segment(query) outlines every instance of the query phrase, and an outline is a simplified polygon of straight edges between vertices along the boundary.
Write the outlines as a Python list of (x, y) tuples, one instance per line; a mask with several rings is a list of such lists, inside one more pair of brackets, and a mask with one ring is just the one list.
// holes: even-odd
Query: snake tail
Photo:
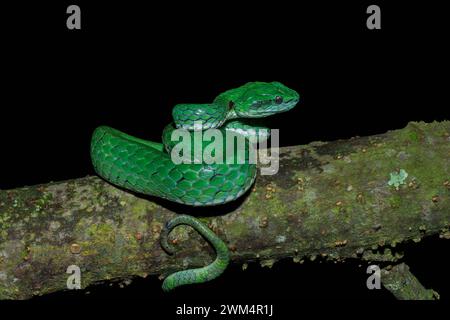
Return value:
[(210, 264), (204, 267), (176, 272), (168, 276), (164, 281), (162, 285), (163, 291), (167, 292), (172, 290), (177, 287), (190, 284), (194, 284), (206, 282), (212, 280), (221, 275), (229, 264), (230, 256), (229, 251), (225, 243), (212, 231), (204, 224), (194, 217), (186, 215), (180, 215), (167, 222), (161, 233), (161, 247), (171, 255), (174, 251), (173, 247), (169, 244), (168, 237), (171, 231), (176, 227), (180, 225), (187, 225), (192, 227), (204, 237), (214, 248), (216, 252), (216, 259)]

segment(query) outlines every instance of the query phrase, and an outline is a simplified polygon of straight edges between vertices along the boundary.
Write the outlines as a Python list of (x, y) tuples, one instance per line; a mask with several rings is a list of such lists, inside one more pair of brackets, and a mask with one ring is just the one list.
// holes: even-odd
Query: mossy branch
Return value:
[[(66, 289), (68, 265), (77, 265), (82, 269), (82, 287), (107, 280), (129, 278), (134, 276), (165, 275), (177, 270), (205, 265), (213, 259), (215, 252), (190, 228), (178, 228), (173, 233), (173, 241), (180, 249), (175, 256), (168, 256), (159, 246), (159, 235), (164, 223), (178, 213), (199, 215), (229, 246), (234, 264), (258, 261), (268, 267), (281, 258), (291, 257), (297, 262), (318, 256), (338, 260), (353, 258), (372, 260), (398, 261), (399, 257), (395, 252), (396, 244), (406, 241), (419, 241), (425, 236), (439, 233), (444, 238), (450, 238), (450, 121), (436, 123), (410, 123), (406, 128), (379, 135), (331, 142), (315, 142), (308, 145), (280, 148), (280, 168), (277, 174), (270, 176), (259, 176), (253, 190), (239, 201), (222, 207), (190, 208), (132, 194), (115, 187), (96, 177), (90, 177), (5, 191), (0, 191), (0, 299), (22, 299)], [(389, 185), (392, 172), (396, 180)], [(400, 174), (400, 168), (408, 175)]]
[(382, 270), (383, 285), (399, 300), (435, 300), (439, 299), (439, 294), (431, 289), (425, 289), (415, 276), (410, 271), (408, 266), (404, 263), (400, 263), (394, 266), (390, 266)]

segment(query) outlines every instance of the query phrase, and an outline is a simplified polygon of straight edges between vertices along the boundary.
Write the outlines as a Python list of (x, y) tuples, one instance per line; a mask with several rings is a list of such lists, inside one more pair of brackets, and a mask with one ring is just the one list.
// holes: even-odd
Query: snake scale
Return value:
[[(172, 161), (171, 152), (177, 142), (171, 139), (174, 129), (183, 129), (189, 133), (193, 143), (199, 137), (193, 133), (200, 130), (218, 129), (225, 133), (230, 132), (243, 136), (246, 140), (245, 148), (248, 148), (248, 141), (251, 136), (257, 134), (263, 127), (253, 126), (250, 118), (261, 118), (292, 109), (299, 101), (298, 93), (278, 82), (249, 82), (243, 86), (223, 92), (209, 104), (177, 104), (172, 111), (174, 122), (167, 125), (162, 134), (163, 143), (152, 142), (134, 137), (107, 126), (98, 127), (94, 132), (91, 141), (91, 158), (95, 171), (108, 182), (132, 191), (165, 199), (190, 206), (207, 206), (223, 204), (237, 199), (250, 188), (256, 177), (256, 165), (247, 160), (239, 162), (234, 158), (230, 159), (225, 156), (223, 163), (206, 163), (205, 161), (177, 164)], [(176, 272), (168, 276), (164, 281), (162, 287), (165, 292), (182, 285), (206, 282), (222, 274), (229, 262), (229, 252), (225, 243), (219, 238), (205, 225), (196, 218), (186, 215), (179, 215), (168, 222), (161, 233), (161, 246), (170, 254), (174, 251), (168, 241), (168, 235), (177, 225), (189, 225), (199, 232), (215, 249), (217, 256), (214, 262), (204, 267)], [(207, 145), (203, 139), (200, 143), (203, 151)], [(225, 140), (222, 148), (227, 147)]]

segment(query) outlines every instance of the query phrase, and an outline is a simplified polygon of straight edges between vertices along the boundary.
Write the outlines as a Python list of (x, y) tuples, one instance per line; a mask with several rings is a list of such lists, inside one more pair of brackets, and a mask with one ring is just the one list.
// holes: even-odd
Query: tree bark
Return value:
[[(113, 279), (125, 279), (136, 276), (159, 275), (163, 276), (178, 270), (206, 265), (214, 258), (214, 251), (189, 227), (179, 227), (172, 232), (172, 238), (179, 251), (173, 256), (167, 255), (159, 246), (159, 236), (164, 223), (179, 213), (195, 215), (208, 224), (228, 245), (232, 254), (232, 262), (242, 264), (255, 260), (268, 267), (281, 258), (292, 257), (295, 262), (318, 257), (341, 261), (348, 258), (395, 262), (402, 257), (395, 247), (399, 242), (419, 241), (425, 236), (439, 233), (442, 238), (450, 239), (450, 121), (429, 123), (410, 123), (406, 128), (379, 135), (327, 142), (314, 142), (308, 145), (280, 148), (280, 171), (274, 175), (259, 175), (255, 185), (249, 193), (234, 203), (218, 207), (193, 208), (183, 206), (121, 190), (95, 176), (10, 190), (0, 191), (0, 299), (22, 299), (66, 289), (68, 265), (78, 265), (82, 270), (82, 287)], [(408, 173), (407, 178), (396, 187), (387, 183), (401, 169)]]
[(411, 273), (408, 266), (404, 263), (400, 263), (397, 265), (388, 267), (382, 270), (383, 285), (399, 300), (430, 300), (439, 299), (439, 294), (431, 289), (425, 289), (415, 276)]

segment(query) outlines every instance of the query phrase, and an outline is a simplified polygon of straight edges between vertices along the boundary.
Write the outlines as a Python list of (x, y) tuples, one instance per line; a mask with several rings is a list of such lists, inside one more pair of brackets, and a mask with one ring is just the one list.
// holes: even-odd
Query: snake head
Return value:
[(238, 88), (232, 89), (225, 92), (217, 97), (216, 101), (233, 105), (232, 106), (233, 116), (230, 118), (260, 118), (287, 111), (293, 108), (299, 102), (299, 94), (295, 91), (278, 82), (250, 82)]

